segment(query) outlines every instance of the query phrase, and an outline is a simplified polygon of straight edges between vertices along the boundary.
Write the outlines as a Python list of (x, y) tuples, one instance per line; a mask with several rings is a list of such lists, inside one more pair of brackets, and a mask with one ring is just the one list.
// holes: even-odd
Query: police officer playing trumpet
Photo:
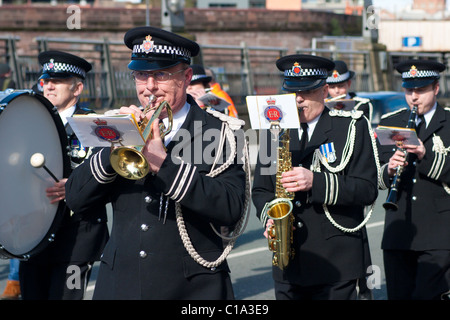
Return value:
[(379, 146), (380, 162), (382, 166), (380, 186), (384, 190), (390, 187), (399, 166), (403, 166), (403, 171), (397, 188), (395, 206), (386, 206), (385, 227), (382, 242), (388, 299), (440, 299), (450, 288), (450, 123), (450, 110), (436, 103), (440, 87), (439, 83), (440, 73), (445, 70), (445, 66), (437, 62), (425, 60), (407, 60), (396, 65), (395, 69), (402, 75), (402, 82), (408, 107), (382, 116), (380, 125), (400, 127), (406, 127), (413, 107), (417, 105), (417, 116), (413, 119), (420, 142), (419, 146), (408, 145), (402, 146), (409, 156), (405, 157), (405, 152), (389, 146)]
[[(194, 71), (189, 67), (191, 58), (199, 53), (200, 48), (194, 41), (155, 27), (147, 26), (132, 29), (125, 34), (124, 42), (132, 51), (129, 67), (132, 71), (138, 98), (142, 106), (149, 106), (150, 111), (146, 114), (137, 106), (121, 107), (120, 113), (134, 114), (137, 120), (148, 119), (163, 105), (159, 118), (148, 124), (152, 131), (141, 152), (151, 171), (140, 179), (133, 180), (124, 178), (113, 169), (109, 148), (103, 148), (93, 155), (90, 162), (82, 165), (75, 170), (66, 184), (67, 203), (75, 208), (81, 208), (97, 203), (113, 203), (113, 225), (110, 239), (103, 254), (93, 299), (234, 299), (226, 257), (221, 238), (217, 233), (220, 226), (236, 224), (242, 217), (246, 192), (245, 173), (235, 154), (224, 149), (234, 150), (243, 143), (232, 133), (243, 125), (243, 121), (219, 113), (203, 111), (186, 92)], [(172, 111), (172, 131), (161, 139), (158, 119), (167, 127), (170, 120), (168, 105)], [(203, 136), (206, 131), (216, 135), (214, 141), (208, 144)]]

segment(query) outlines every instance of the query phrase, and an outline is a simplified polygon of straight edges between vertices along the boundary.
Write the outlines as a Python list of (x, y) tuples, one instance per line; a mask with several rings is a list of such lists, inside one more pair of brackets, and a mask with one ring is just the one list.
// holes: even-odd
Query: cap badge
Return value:
[(149, 35), (148, 34), (142, 44), (143, 49), (145, 53), (149, 53), (153, 48), (154, 43), (151, 39), (153, 38)]
[(279, 121), (283, 118), (283, 115), (281, 110), (278, 106), (274, 105), (276, 104), (276, 100), (274, 98), (270, 97), (265, 101), (267, 102), (267, 106), (264, 111), (264, 115), (266, 119), (270, 122)]
[(338, 71), (336, 70), (334, 70), (332, 74), (333, 78), (338, 78), (340, 75)]
[(54, 59), (50, 59), (50, 61), (48, 65), (48, 69), (51, 70), (55, 69), (54, 68)]
[(411, 68), (409, 72), (412, 78), (413, 77), (417, 76), (417, 69), (415, 65), (411, 66)]
[(297, 75), (299, 75), (302, 71), (302, 69), (298, 62), (295, 62), (292, 67), (292, 72)]

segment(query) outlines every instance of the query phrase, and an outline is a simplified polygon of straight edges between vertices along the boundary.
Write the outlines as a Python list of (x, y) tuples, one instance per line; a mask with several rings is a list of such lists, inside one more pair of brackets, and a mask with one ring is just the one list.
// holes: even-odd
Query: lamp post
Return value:
[(175, 32), (184, 32), (185, 23), (184, 14), (183, 10), (185, 5), (185, 0), (161, 0), (161, 20), (162, 28), (168, 31)]

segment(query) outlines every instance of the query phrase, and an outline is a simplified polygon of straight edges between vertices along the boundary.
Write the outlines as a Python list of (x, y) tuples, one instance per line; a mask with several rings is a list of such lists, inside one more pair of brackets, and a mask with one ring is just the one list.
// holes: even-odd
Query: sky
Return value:
[[(390, 11), (398, 11), (405, 7), (405, 6), (413, 4), (413, 0), (372, 0), (374, 6), (378, 6), (381, 7)], [(449, 2), (448, 0), (446, 5), (448, 11), (450, 8), (450, 0)]]

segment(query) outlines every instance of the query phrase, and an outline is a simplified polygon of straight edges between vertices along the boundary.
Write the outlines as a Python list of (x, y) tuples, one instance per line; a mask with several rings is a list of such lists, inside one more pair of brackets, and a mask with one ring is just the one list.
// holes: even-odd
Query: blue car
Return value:
[(377, 92), (356, 92), (356, 95), (363, 98), (367, 98), (371, 100), (373, 107), (372, 122), (372, 126), (376, 127), (380, 121), (382, 115), (408, 106), (406, 102), (404, 92), (386, 91), (381, 91)]

